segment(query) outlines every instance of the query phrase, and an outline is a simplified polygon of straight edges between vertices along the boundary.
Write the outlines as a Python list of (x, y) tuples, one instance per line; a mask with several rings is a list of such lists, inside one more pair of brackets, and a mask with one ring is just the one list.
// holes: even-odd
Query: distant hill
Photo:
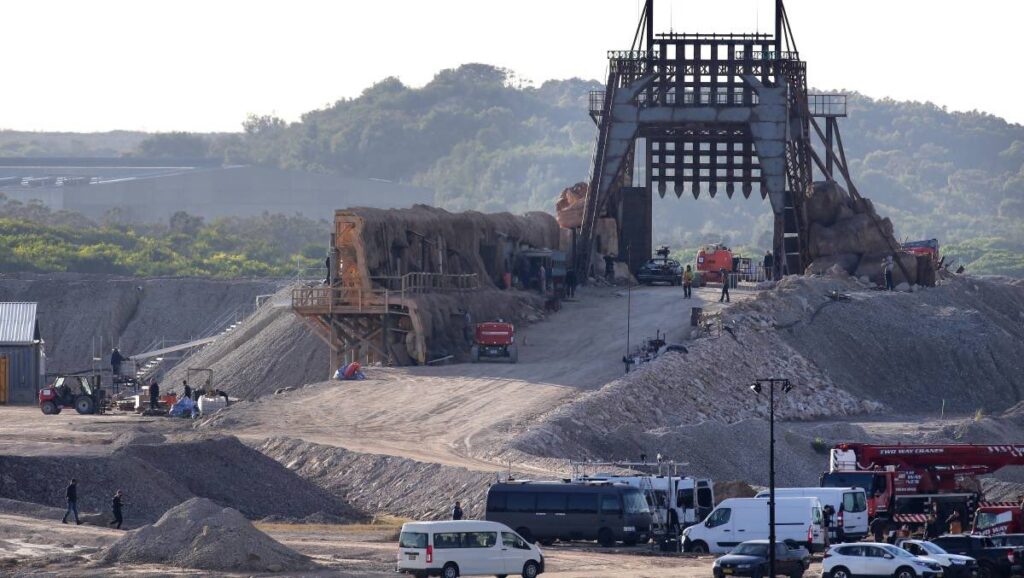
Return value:
[[(588, 91), (603, 88), (599, 82), (576, 79), (549, 81), (537, 87), (519, 87), (509, 71), (483, 64), (469, 64), (440, 72), (423, 88), (411, 88), (390, 77), (370, 86), (357, 98), (340, 100), (328, 108), (312, 111), (290, 124), (269, 116), (250, 116), (242, 134), (184, 136), (178, 133), (140, 138), (135, 150), (174, 152), (178, 146), (235, 162), (266, 164), (415, 183), (435, 189), (437, 205), (454, 210), (551, 210), (560, 189), (587, 178), (596, 129), (587, 114)], [(881, 213), (892, 218), (901, 238), (939, 238), (947, 249), (981, 271), (1024, 276), (1024, 127), (982, 112), (954, 113), (930, 103), (877, 100), (852, 92), (849, 102), (849, 116), (841, 125), (853, 175), (860, 191), (880, 205)], [(766, 247), (771, 230), (770, 208), (759, 198), (676, 199), (671, 193), (656, 206), (656, 242), (682, 247), (720, 239), (736, 245)], [(0, 153), (14, 146), (8, 133), (0, 132)], [(89, 145), (92, 135), (70, 135), (65, 138)]]

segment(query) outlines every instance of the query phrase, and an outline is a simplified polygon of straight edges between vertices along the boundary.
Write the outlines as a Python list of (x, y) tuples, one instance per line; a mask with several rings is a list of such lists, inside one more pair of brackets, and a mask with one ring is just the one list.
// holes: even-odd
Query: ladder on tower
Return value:
[(617, 72), (610, 70), (601, 112), (592, 111), (592, 116), (597, 124), (599, 130), (594, 152), (588, 189), (584, 202), (583, 220), (577, 237), (576, 254), (573, 258), (577, 279), (585, 279), (589, 277), (590, 260), (593, 250), (593, 233), (597, 216), (606, 191), (601, 190), (605, 171), (607, 146), (612, 120), (612, 106), (614, 102), (616, 87), (619, 81)]

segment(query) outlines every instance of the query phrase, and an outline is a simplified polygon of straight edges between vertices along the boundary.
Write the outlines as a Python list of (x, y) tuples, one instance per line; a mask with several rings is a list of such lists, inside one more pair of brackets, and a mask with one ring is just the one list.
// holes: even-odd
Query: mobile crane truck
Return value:
[(869, 518), (884, 517), (898, 523), (917, 525), (927, 523), (930, 513), (934, 512), (939, 521), (944, 521), (953, 510), (958, 511), (965, 527), (969, 526), (971, 518), (978, 509), (1007, 507), (1007, 503), (983, 501), (977, 476), (993, 473), (1007, 466), (1024, 464), (1024, 445), (986, 445), (966, 444), (932, 445), (927, 444), (883, 445), (856, 443), (842, 443), (831, 448), (829, 470), (821, 475), (821, 487), (861, 487), (867, 492)]

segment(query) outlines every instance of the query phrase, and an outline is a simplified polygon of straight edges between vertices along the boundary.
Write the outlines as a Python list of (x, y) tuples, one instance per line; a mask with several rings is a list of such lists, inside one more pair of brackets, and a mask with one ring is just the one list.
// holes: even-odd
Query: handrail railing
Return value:
[(361, 285), (317, 286), (298, 287), (292, 290), (292, 308), (297, 309), (307, 309), (311, 308), (344, 311), (368, 312), (388, 309), (391, 303), (398, 303), (408, 295), (434, 292), (471, 290), (480, 288), (479, 277), (475, 274), (461, 274), (453, 275), (433, 273), (408, 273), (400, 277), (371, 277), (374, 287), (368, 288)]

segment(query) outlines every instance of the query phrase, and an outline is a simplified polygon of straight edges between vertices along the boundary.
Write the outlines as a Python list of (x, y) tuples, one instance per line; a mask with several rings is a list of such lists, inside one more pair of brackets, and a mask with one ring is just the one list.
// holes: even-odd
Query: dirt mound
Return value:
[(483, 517), (487, 487), (497, 479), (493, 473), (471, 471), (466, 469), (390, 456), (353, 452), (342, 448), (317, 444), (286, 438), (270, 438), (257, 447), (261, 452), (283, 464), (305, 479), (364, 510), (374, 512), (386, 512), (418, 519), (445, 519), (450, 513), (450, 508), (455, 500), (461, 500), (468, 518)]
[(215, 387), (228, 392), (233, 397), (252, 399), (269, 394), (282, 387), (296, 387), (323, 380), (328, 377), (329, 352), (326, 344), (309, 329), (290, 309), (291, 286), (279, 291), (262, 305), (258, 311), (229, 333), (185, 360), (167, 373), (163, 382), (169, 387), (180, 389), (189, 366), (213, 369)]
[(153, 563), (207, 570), (273, 572), (303, 570), (315, 567), (311, 559), (279, 543), (257, 529), (237, 510), (222, 507), (207, 499), (193, 498), (169, 510), (155, 523), (130, 532), (109, 547), (102, 556), (103, 562), (136, 564)]
[[(969, 413), (982, 408), (986, 413), (1001, 411), (1024, 399), (1024, 385), (1018, 377), (1024, 373), (1024, 283), (1003, 279), (963, 276), (941, 282), (937, 287), (920, 289), (911, 294), (869, 291), (850, 278), (786, 278), (776, 291), (766, 292), (753, 302), (735, 307), (731, 317), (739, 322), (763, 322), (781, 328), (777, 337), (819, 368), (826, 368), (832, 382), (853, 395), (883, 401), (891, 411), (915, 413), (938, 411), (945, 400), (946, 411)], [(825, 296), (833, 287), (850, 294), (850, 301), (836, 303)]]
[(0, 282), (0, 301), (33, 301), (39, 303), (40, 332), (46, 342), (47, 370), (51, 372), (89, 369), (94, 351), (106, 360), (113, 343), (118, 342), (122, 353), (129, 355), (141, 352), (155, 341), (164, 340), (175, 343), (198, 337), (211, 328), (211, 323), (234, 310), (241, 316), (253, 310), (256, 295), (275, 292), (281, 283), (270, 280), (217, 280), (178, 278), (148, 279), (72, 274), (4, 275)]
[(170, 507), (194, 497), (205, 497), (234, 508), (255, 519), (273, 515), (304, 517), (322, 512), (349, 521), (361, 520), (366, 517), (342, 501), (299, 477), (280, 464), (230, 437), (200, 439), (188, 442), (125, 446), (106, 456), (81, 457), (37, 456), (0, 456), (0, 496), (16, 500), (62, 508), (64, 487), (71, 476), (79, 479), (79, 505), (81, 510), (109, 514), (111, 497), (116, 488), (125, 491), (125, 520), (128, 528), (155, 521)]

